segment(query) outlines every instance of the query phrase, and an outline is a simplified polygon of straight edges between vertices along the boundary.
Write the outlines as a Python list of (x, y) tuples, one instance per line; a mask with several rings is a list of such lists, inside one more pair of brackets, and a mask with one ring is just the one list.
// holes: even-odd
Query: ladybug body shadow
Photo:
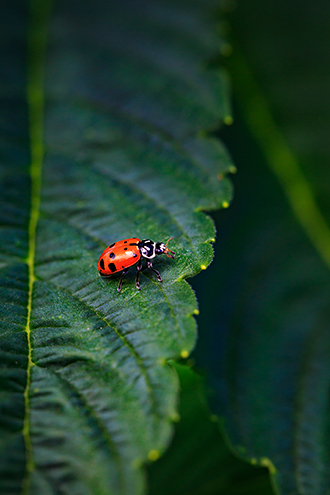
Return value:
[(157, 270), (153, 268), (151, 259), (158, 255), (163, 254), (173, 259), (175, 254), (166, 247), (171, 237), (165, 244), (161, 242), (155, 242), (149, 239), (140, 240), (137, 238), (130, 238), (113, 243), (104, 250), (99, 259), (98, 266), (99, 273), (103, 277), (109, 277), (114, 274), (121, 272), (121, 275), (117, 291), (121, 292), (123, 277), (128, 271), (131, 266), (137, 265), (136, 288), (140, 290), (139, 276), (143, 267), (142, 263), (143, 259), (147, 259), (147, 268), (151, 269), (157, 276), (158, 281), (162, 281), (161, 275)]

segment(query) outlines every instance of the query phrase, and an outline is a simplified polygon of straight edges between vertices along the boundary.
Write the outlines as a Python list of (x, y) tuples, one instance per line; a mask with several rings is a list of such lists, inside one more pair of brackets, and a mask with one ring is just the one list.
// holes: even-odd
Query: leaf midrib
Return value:
[(32, 358), (31, 327), (31, 317), (33, 290), (35, 274), (36, 231), (39, 218), (42, 170), (44, 153), (43, 136), (44, 90), (44, 72), (47, 31), (47, 22), (50, 12), (50, 0), (31, 0), (29, 14), (29, 20), (27, 36), (27, 91), (26, 95), (29, 115), (29, 131), (31, 155), (30, 167), (31, 197), (30, 216), (28, 230), (28, 252), (26, 260), (28, 267), (28, 299), (25, 331), (27, 336), (27, 373), (24, 394), (25, 411), (23, 423), (23, 434), (26, 451), (26, 462), (25, 473), (22, 485), (22, 495), (30, 492), (30, 475), (34, 468), (30, 430), (30, 402), (29, 398), (31, 382), (31, 370), (34, 365)]

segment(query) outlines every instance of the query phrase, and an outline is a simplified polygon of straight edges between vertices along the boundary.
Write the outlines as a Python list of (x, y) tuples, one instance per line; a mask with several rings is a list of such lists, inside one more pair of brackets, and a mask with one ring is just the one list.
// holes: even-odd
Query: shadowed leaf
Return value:
[[(270, 467), (279, 494), (326, 495), (329, 490), (329, 390), (330, 379), (329, 352), (329, 219), (328, 168), (329, 141), (321, 137), (329, 123), (323, 124), (329, 103), (322, 88), (329, 76), (327, 52), (330, 46), (322, 41), (329, 33), (326, 13), (329, 9), (322, 0), (312, 6), (295, 2), (265, 3), (257, 0), (250, 5), (237, 1), (238, 8), (231, 18), (235, 42), (233, 58), (230, 64), (238, 105), (246, 127), (240, 122), (227, 136), (227, 142), (241, 171), (235, 182), (237, 200), (224, 219), (218, 215), (219, 246), (212, 274), (220, 281), (217, 293), (201, 290), (201, 317), (208, 314), (208, 309), (217, 305), (217, 311), (202, 327), (209, 329), (209, 347), (205, 338), (200, 348), (208, 349), (207, 360), (216, 379), (221, 408), (226, 414), (226, 425), (234, 446), (241, 455)], [(259, 150), (252, 143), (251, 134), (258, 144)]]
[[(231, 184), (225, 177), (231, 164), (220, 141), (199, 133), (215, 129), (229, 113), (225, 74), (208, 66), (220, 45), (211, 20), (212, 2), (84, 1), (55, 2), (52, 13), (47, 3), (33, 0), (28, 20), (25, 1), (14, 6), (7, 0), (0, 6), (2, 83), (0, 89), (1, 224), (0, 271), (1, 301), (1, 324), (0, 493), (30, 494), (139, 494), (143, 489), (142, 464), (151, 452), (162, 453), (171, 438), (171, 420), (176, 415), (177, 377), (166, 360), (190, 353), (196, 341), (196, 297), (184, 278), (193, 276), (213, 260), (214, 222), (200, 210), (217, 208), (231, 199)], [(125, 279), (121, 294), (117, 293), (118, 277), (103, 281), (97, 271), (97, 259), (108, 244), (130, 237), (149, 238), (162, 242), (173, 236), (171, 247), (176, 253), (175, 261), (161, 256), (154, 263), (164, 279), (161, 284), (148, 269), (141, 277), (141, 292), (136, 291), (133, 269)]]

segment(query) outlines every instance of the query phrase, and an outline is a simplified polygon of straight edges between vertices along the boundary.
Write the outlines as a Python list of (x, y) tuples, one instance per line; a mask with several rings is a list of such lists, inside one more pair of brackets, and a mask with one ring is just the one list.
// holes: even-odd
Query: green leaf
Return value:
[[(26, 3), (2, 2), (0, 9), (2, 80), (0, 90), (1, 223), (0, 256), (1, 317), (0, 350), (0, 494), (138, 494), (144, 490), (142, 463), (159, 455), (166, 447), (172, 434), (171, 420), (176, 417), (177, 375), (166, 361), (181, 355), (188, 356), (196, 341), (196, 299), (185, 279), (196, 274), (213, 260), (214, 222), (200, 210), (217, 208), (230, 202), (232, 192), (229, 180), (224, 177), (232, 165), (220, 141), (205, 135), (229, 115), (226, 75), (208, 64), (220, 46), (211, 20), (212, 2), (94, 1), (55, 3), (52, 13), (48, 2), (33, 0), (28, 13)], [(171, 247), (176, 253), (175, 260), (161, 259), (154, 261), (164, 280), (160, 284), (149, 270), (141, 275), (141, 292), (136, 291), (133, 270), (125, 279), (121, 294), (117, 293), (118, 278), (103, 281), (97, 272), (97, 260), (107, 244), (134, 236), (163, 241), (173, 236)]]
[(232, 454), (221, 435), (219, 425), (219, 418), (211, 414), (206, 401), (206, 394), (204, 382), (200, 376), (192, 370), (183, 365), (176, 365), (180, 380), (181, 391), (180, 396), (180, 420), (176, 425), (174, 438), (169, 448), (162, 458), (148, 467), (149, 495), (186, 495), (255, 495), (259, 493), (265, 495), (273, 493), (270, 484), (267, 470), (254, 467), (238, 459)]
[[(330, 7), (320, 3), (310, 5), (292, 2), (267, 3), (255, 1), (248, 5), (241, 1), (232, 17), (234, 37), (233, 57), (230, 63), (233, 85), (241, 118), (225, 139), (241, 172), (235, 180), (236, 200), (225, 219), (218, 216), (219, 246), (212, 274), (205, 274), (207, 286), (212, 287), (211, 276), (218, 280), (218, 290), (203, 293), (204, 286), (200, 287), (201, 319), (212, 306), (218, 308), (201, 326), (203, 348), (217, 386), (221, 409), (226, 415), (226, 426), (235, 449), (248, 459), (270, 467), (279, 494), (324, 495), (329, 492), (329, 389), (330, 381), (329, 296), (329, 219), (328, 168), (323, 167), (329, 152), (329, 142), (320, 140), (321, 123), (329, 103), (324, 97), (323, 83), (330, 76), (321, 38), (328, 35), (328, 29), (323, 22)], [(208, 337), (203, 338), (204, 328), (211, 329)], [(316, 64), (315, 54), (321, 57)]]

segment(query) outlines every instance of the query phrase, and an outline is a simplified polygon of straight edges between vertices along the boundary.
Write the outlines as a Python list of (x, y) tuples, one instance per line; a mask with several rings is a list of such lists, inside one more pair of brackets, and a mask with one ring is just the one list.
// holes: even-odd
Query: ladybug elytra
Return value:
[(139, 275), (143, 267), (142, 262), (144, 258), (147, 260), (147, 268), (151, 269), (157, 275), (158, 281), (162, 281), (160, 274), (157, 270), (153, 268), (151, 260), (157, 255), (164, 254), (170, 258), (174, 259), (175, 252), (168, 250), (167, 245), (171, 238), (165, 244), (161, 242), (155, 242), (149, 239), (140, 240), (137, 238), (131, 238), (113, 243), (104, 250), (99, 259), (98, 264), (98, 268), (99, 272), (102, 277), (109, 277), (115, 273), (122, 272), (117, 291), (121, 291), (123, 277), (128, 271), (131, 266), (137, 264), (136, 288), (140, 291)]

